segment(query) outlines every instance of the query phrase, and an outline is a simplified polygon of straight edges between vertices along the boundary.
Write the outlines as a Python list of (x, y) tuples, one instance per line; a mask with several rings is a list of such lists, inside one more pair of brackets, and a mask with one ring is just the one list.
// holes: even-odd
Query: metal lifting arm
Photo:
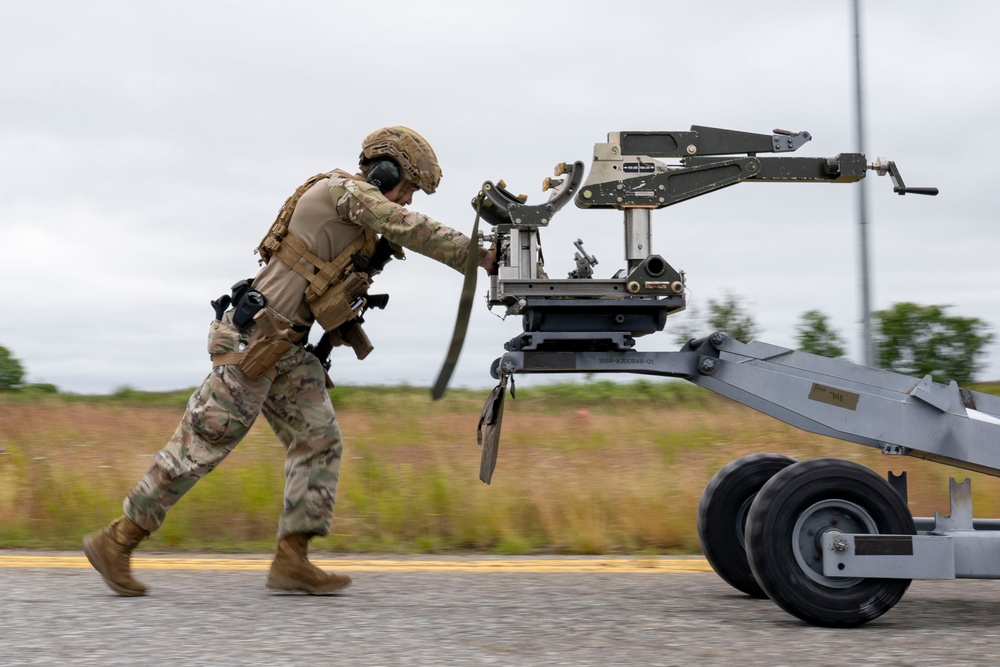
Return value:
[[(472, 202), (493, 231), (480, 235), (479, 242), (495, 244), (499, 271), (492, 277), (487, 303), (523, 317), (523, 332), (506, 343), (507, 354), (490, 369), (502, 381), (493, 403), (502, 405), (502, 391), (511, 375), (521, 372), (625, 372), (682, 377), (803, 428), (865, 444), (918, 455), (986, 471), (1000, 470), (1000, 458), (956, 451), (952, 441), (978, 442), (1000, 428), (1000, 401), (973, 395), (973, 407), (954, 397), (972, 396), (921, 381), (755, 343), (748, 347), (728, 339), (710, 349), (703, 345), (674, 352), (639, 353), (634, 350), (635, 338), (661, 331), (668, 317), (686, 308), (686, 278), (652, 250), (651, 211), (744, 182), (846, 183), (860, 181), (869, 170), (892, 177), (896, 193), (938, 194), (935, 188), (906, 188), (894, 163), (880, 159), (870, 165), (861, 153), (843, 153), (831, 158), (786, 156), (812, 139), (810, 133), (776, 130), (771, 134), (757, 134), (693, 125), (688, 132), (613, 132), (594, 147), (592, 167), (585, 180), (582, 162), (559, 164), (554, 179), (546, 179), (542, 190), (553, 189), (547, 202), (535, 206), (509, 192), (503, 182), (485, 182)], [(577, 240), (576, 267), (566, 278), (550, 278), (545, 272), (538, 233), (571, 198), (580, 209), (616, 209), (624, 212), (624, 266), (605, 278), (593, 278), (595, 261)], [(943, 450), (933, 443), (920, 447), (907, 442), (909, 437), (924, 437), (932, 431), (919, 411), (933, 410), (944, 415)], [(857, 405), (850, 409), (821, 400), (825, 387), (838, 395), (857, 397)], [(497, 443), (502, 411), (495, 407), (483, 413)], [(894, 422), (883, 431), (877, 424), (884, 409)], [(898, 433), (888, 431), (909, 423), (921, 424)], [(493, 469), (484, 460), (485, 482)], [(665, 164), (663, 158), (679, 158), (679, 164)]]
[[(524, 333), (508, 343), (507, 349), (631, 349), (635, 338), (662, 330), (667, 316), (685, 309), (685, 276), (652, 250), (651, 211), (719, 190), (741, 182), (856, 182), (870, 169), (892, 176), (898, 192), (936, 193), (933, 189), (905, 188), (894, 163), (881, 161), (869, 165), (861, 153), (844, 153), (832, 158), (792, 157), (780, 154), (793, 152), (811, 139), (810, 133), (776, 130), (770, 135), (694, 126), (687, 132), (613, 132), (594, 148), (593, 163), (585, 181), (583, 162), (561, 163), (555, 170), (556, 179), (546, 179), (542, 190), (553, 189), (547, 202), (534, 205), (508, 191), (503, 182), (485, 182), (473, 201), (483, 219), (494, 227), (479, 240), (496, 244), (499, 270), (491, 279), (488, 303), (524, 318)], [(576, 253), (577, 268), (565, 278), (551, 278), (545, 273), (539, 233), (572, 198), (580, 208), (617, 209), (624, 213), (625, 266), (604, 278), (596, 278), (586, 254)], [(680, 158), (680, 164), (666, 165), (660, 158)]]
[[(864, 155), (859, 153), (843, 153), (831, 158), (801, 157), (759, 157), (758, 153), (781, 153), (795, 151), (811, 139), (810, 133), (775, 130), (772, 135), (756, 134), (693, 125), (690, 132), (614, 132), (608, 134), (608, 143), (595, 145), (593, 167), (575, 202), (582, 208), (662, 208), (742, 182), (855, 182), (863, 178), (869, 169), (891, 174), (898, 193), (937, 194), (934, 188), (904, 188), (894, 163), (879, 161), (869, 166)], [(663, 157), (681, 158), (680, 165), (672, 166), (658, 161)]]

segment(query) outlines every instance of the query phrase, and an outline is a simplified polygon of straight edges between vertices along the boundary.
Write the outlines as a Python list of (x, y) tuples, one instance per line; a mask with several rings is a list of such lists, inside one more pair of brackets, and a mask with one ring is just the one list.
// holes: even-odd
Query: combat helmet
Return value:
[(384, 156), (391, 158), (397, 162), (408, 180), (418, 185), (427, 194), (433, 194), (441, 179), (442, 173), (435, 154), (429, 143), (420, 135), (411, 129), (401, 126), (394, 126), (377, 130), (364, 138), (360, 160), (362, 173), (366, 173), (371, 163), (379, 157)]

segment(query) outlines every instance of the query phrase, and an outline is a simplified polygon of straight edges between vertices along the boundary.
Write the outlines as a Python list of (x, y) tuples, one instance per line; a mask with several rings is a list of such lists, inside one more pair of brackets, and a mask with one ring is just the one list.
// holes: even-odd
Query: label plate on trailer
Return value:
[(860, 556), (906, 556), (913, 555), (913, 536), (901, 535), (873, 535), (871, 536), (858, 536), (854, 538), (855, 548), (855, 555)]
[(860, 395), (855, 393), (817, 383), (813, 383), (808, 395), (808, 399), (851, 410), (856, 410)]
[(821, 535), (823, 576), (839, 578), (936, 579), (954, 579), (956, 575), (956, 552), (954, 539), (949, 536), (933, 535), (842, 534), (834, 530)]

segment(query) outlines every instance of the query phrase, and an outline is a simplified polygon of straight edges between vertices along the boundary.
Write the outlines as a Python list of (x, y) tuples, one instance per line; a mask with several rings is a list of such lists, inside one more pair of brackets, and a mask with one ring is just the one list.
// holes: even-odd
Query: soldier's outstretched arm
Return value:
[(418, 212), (409, 210), (386, 199), (375, 186), (359, 181), (347, 181), (341, 185), (331, 186), (331, 194), (338, 212), (346, 219), (375, 231), (394, 243), (443, 263), (460, 272), (464, 271), (464, 264), (471, 244), (479, 256), (478, 264), (490, 272), (495, 264), (495, 256), (490, 256), (491, 251), (472, 244), (470, 238), (461, 232)]

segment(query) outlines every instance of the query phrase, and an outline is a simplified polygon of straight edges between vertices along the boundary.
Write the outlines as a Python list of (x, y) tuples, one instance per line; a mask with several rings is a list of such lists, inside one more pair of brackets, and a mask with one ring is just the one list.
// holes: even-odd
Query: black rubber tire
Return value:
[(749, 512), (746, 529), (746, 548), (750, 565), (756, 579), (768, 596), (785, 611), (811, 624), (833, 627), (852, 627), (871, 621), (892, 608), (902, 597), (911, 582), (907, 579), (839, 578), (825, 577), (822, 573), (821, 551), (815, 546), (823, 533), (834, 529), (852, 533), (889, 534), (916, 534), (914, 523), (905, 501), (888, 483), (871, 470), (849, 461), (823, 458), (796, 463), (779, 472), (760, 490)]
[(767, 481), (781, 470), (795, 463), (796, 459), (779, 454), (764, 453), (745, 456), (730, 462), (716, 473), (705, 488), (699, 504), (697, 518), (697, 531), (702, 550), (709, 563), (720, 577), (734, 588), (755, 598), (767, 598), (766, 594), (755, 579), (747, 558), (744, 541), (745, 521), (754, 498)]

